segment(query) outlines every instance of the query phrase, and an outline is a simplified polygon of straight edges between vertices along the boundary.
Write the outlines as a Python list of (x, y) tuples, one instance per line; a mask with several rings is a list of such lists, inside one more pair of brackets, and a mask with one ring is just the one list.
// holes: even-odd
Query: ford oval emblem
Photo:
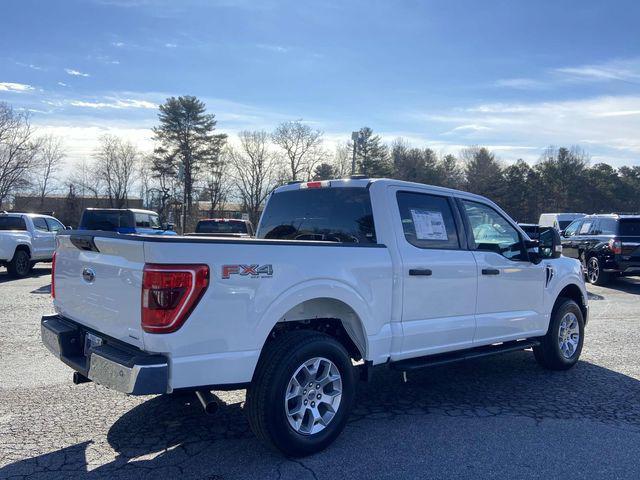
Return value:
[(84, 281), (90, 284), (94, 282), (95, 278), (95, 273), (93, 269), (86, 267), (85, 267), (82, 272), (82, 276)]

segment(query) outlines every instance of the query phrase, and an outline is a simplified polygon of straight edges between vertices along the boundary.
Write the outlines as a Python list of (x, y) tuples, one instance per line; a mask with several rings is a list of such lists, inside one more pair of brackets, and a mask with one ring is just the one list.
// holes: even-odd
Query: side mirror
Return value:
[(163, 224), (162, 225), (162, 229), (166, 231), (174, 231), (175, 225), (172, 223), (165, 223)]
[(557, 229), (550, 227), (540, 229), (539, 244), (539, 254), (542, 259), (550, 259), (559, 258), (562, 254), (562, 245), (560, 235)]
[(542, 259), (540, 253), (539, 240), (524, 240), (524, 246), (527, 252), (528, 257), (530, 262), (536, 264), (540, 263)]
[(73, 228), (72, 226), (68, 225), (66, 227), (65, 225), (65, 230), (72, 230)]

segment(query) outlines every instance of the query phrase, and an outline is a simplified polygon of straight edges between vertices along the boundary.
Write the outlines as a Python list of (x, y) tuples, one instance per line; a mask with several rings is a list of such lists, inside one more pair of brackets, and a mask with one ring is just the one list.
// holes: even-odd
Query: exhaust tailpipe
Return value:
[(72, 380), (75, 385), (79, 385), (79, 384), (91, 382), (91, 380), (77, 371), (74, 371), (73, 374)]
[(198, 399), (202, 405), (204, 410), (208, 415), (212, 415), (216, 413), (219, 407), (218, 402), (211, 392), (207, 390), (198, 390), (195, 392)]

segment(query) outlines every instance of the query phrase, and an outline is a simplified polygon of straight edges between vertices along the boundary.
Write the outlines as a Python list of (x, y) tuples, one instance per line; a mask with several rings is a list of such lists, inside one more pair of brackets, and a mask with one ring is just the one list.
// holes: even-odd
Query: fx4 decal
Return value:
[(222, 279), (229, 279), (233, 275), (248, 276), (255, 278), (271, 277), (273, 274), (273, 268), (271, 264), (259, 265), (258, 264), (246, 265), (237, 264), (235, 265), (222, 265)]

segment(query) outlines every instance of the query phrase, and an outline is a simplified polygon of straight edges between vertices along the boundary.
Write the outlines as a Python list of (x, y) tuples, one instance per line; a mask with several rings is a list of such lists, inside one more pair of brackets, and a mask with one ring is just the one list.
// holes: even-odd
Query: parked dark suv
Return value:
[(606, 284), (612, 277), (627, 275), (640, 275), (640, 215), (612, 214), (590, 215), (574, 221), (562, 232), (563, 255), (581, 260), (588, 281), (593, 284), (600, 285)]

